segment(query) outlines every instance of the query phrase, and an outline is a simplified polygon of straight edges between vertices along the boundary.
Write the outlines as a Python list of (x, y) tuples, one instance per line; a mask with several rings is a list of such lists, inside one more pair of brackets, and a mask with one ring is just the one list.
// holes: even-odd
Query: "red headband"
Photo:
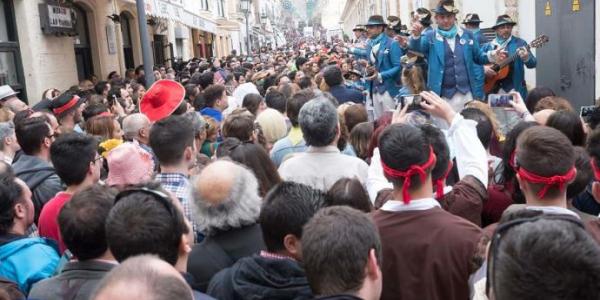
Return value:
[(392, 168), (388, 166), (381, 160), (382, 167), (385, 175), (392, 178), (404, 178), (402, 189), (403, 201), (406, 205), (410, 202), (410, 198), (409, 189), (411, 184), (411, 180), (412, 176), (418, 174), (420, 177), (423, 183), (426, 179), (427, 175), (425, 170), (435, 165), (436, 157), (433, 150), (431, 146), (429, 146), (430, 151), (428, 160), (424, 164), (420, 165), (415, 164), (410, 166), (407, 170), (403, 171), (397, 170)]
[(435, 180), (436, 194), (436, 199), (439, 200), (444, 196), (444, 193), (445, 181), (453, 167), (453, 162), (449, 161), (447, 170), (446, 171), (443, 176)]
[(113, 115), (109, 112), (103, 112), (99, 114), (98, 113), (97, 117), (112, 117)]
[(593, 158), (591, 160), (591, 166), (594, 173), (594, 177), (596, 181), (600, 181), (600, 169), (597, 167), (596, 160), (597, 159)]
[(565, 184), (572, 180), (576, 177), (577, 172), (575, 167), (573, 167), (566, 173), (562, 175), (557, 175), (549, 177), (544, 177), (528, 171), (520, 166), (517, 172), (522, 179), (535, 184), (544, 184), (544, 187), (536, 194), (540, 199), (544, 198), (545, 194), (547, 193), (548, 189), (554, 186), (558, 186), (561, 191), (565, 189)]
[(78, 102), (80, 98), (79, 96), (75, 95), (74, 97), (65, 104), (63, 106), (53, 109), (53, 113), (56, 115), (60, 114), (66, 111), (75, 106)]

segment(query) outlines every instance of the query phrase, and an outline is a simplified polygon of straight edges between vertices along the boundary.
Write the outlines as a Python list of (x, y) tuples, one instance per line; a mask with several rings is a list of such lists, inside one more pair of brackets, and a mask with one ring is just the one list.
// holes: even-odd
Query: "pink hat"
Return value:
[(134, 143), (123, 143), (109, 152), (106, 158), (108, 165), (109, 172), (106, 181), (107, 185), (111, 186), (118, 185), (135, 185), (148, 182), (152, 179), (154, 168), (154, 163), (151, 154)]
[(140, 112), (144, 114), (149, 118), (151, 122), (154, 122), (169, 116), (175, 111), (184, 100), (185, 94), (185, 89), (182, 85), (175, 81), (169, 80), (159, 80), (154, 83), (146, 92), (140, 102)]

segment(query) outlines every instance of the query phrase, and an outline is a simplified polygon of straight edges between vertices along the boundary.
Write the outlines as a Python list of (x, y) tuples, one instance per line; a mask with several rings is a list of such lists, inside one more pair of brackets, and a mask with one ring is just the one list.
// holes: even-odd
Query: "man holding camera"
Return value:
[(401, 48), (400, 44), (395, 40), (386, 35), (385, 31), (388, 26), (383, 17), (379, 15), (374, 15), (369, 18), (368, 22), (365, 26), (367, 30), (369, 40), (366, 49), (356, 48), (345, 49), (348, 53), (353, 54), (359, 58), (363, 58), (368, 60), (367, 75), (366, 79), (369, 83), (368, 89), (372, 105), (373, 113), (375, 120), (379, 117), (387, 110), (391, 110), (395, 109), (395, 102), (393, 99), (398, 93), (400, 88), (399, 79), (401, 72), (401, 66), (400, 59), (405, 53), (405, 49)]

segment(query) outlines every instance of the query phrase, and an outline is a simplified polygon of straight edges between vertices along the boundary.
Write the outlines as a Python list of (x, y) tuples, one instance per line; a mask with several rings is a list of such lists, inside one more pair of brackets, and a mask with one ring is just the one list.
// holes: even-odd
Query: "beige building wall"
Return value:
[(37, 103), (41, 98), (42, 92), (46, 89), (52, 87), (63, 90), (77, 82), (77, 77), (75, 61), (75, 56), (72, 37), (58, 37), (51, 35), (46, 35), (42, 34), (41, 29), (38, 6), (42, 1), (14, 1), (15, 7), (15, 14), (19, 39), (25, 82), (26, 80), (27, 97), (31, 105)]

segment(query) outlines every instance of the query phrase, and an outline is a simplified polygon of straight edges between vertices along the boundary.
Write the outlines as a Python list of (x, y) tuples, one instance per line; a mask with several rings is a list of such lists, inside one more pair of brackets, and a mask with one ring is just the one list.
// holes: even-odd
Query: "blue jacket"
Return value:
[[(444, 75), (445, 57), (444, 38), (435, 30), (423, 34), (417, 39), (411, 37), (409, 40), (409, 48), (424, 54), (428, 61), (428, 81), (427, 79), (428, 88), (439, 95), (441, 92), (442, 83)], [(476, 78), (477, 66), (489, 63), (488, 55), (481, 48), (477, 40), (472, 33), (463, 30), (459, 27), (458, 31), (459, 41), (463, 46), (463, 53), (472, 93), (475, 99), (484, 99), (483, 89), (481, 87), (482, 83), (478, 83)]]
[(390, 38), (384, 33), (382, 33), (381, 41), (369, 39), (366, 49), (356, 48), (351, 48), (350, 53), (369, 61), (370, 56), (372, 49), (375, 45), (376, 41), (381, 44), (378, 53), (376, 67), (381, 77), (382, 81), (381, 83), (376, 80), (370, 82), (373, 93), (383, 94), (387, 91), (393, 97), (397, 95), (402, 83), (400, 79), (402, 69), (400, 61), (401, 56), (405, 54), (406, 50), (401, 48), (398, 42)]
[(363, 103), (364, 99), (363, 94), (359, 91), (355, 89), (351, 89), (343, 86), (342, 84), (337, 86), (330, 87), (329, 92), (336, 98), (339, 104), (342, 104), (348, 102), (359, 103)]
[[(527, 89), (525, 80), (524, 67), (531, 69), (537, 67), (537, 60), (533, 54), (529, 50), (529, 58), (527, 62), (523, 62), (518, 56), (513, 63), (513, 67), (512, 80), (514, 89), (520, 93), (524, 100), (527, 96)], [(524, 47), (528, 44), (523, 39), (513, 36), (512, 36), (506, 48), (509, 56), (511, 56), (516, 53), (517, 49), (521, 47)], [(483, 45), (482, 50), (487, 51), (494, 50), (494, 44), (495, 43), (491, 42)]]
[[(477, 65), (475, 68), (475, 78), (477, 82), (477, 94), (484, 94), (485, 74), (483, 65)], [(485, 38), (480, 30), (475, 33), (473, 33), (474, 37), (479, 43), (482, 48), (485, 43)], [(482, 100), (486, 100), (484, 99), (479, 99)]]
[(0, 246), (0, 276), (15, 282), (23, 293), (27, 294), (33, 284), (54, 274), (60, 259), (58, 248), (55, 242), (44, 238), (29, 238), (25, 237), (15, 239)]

